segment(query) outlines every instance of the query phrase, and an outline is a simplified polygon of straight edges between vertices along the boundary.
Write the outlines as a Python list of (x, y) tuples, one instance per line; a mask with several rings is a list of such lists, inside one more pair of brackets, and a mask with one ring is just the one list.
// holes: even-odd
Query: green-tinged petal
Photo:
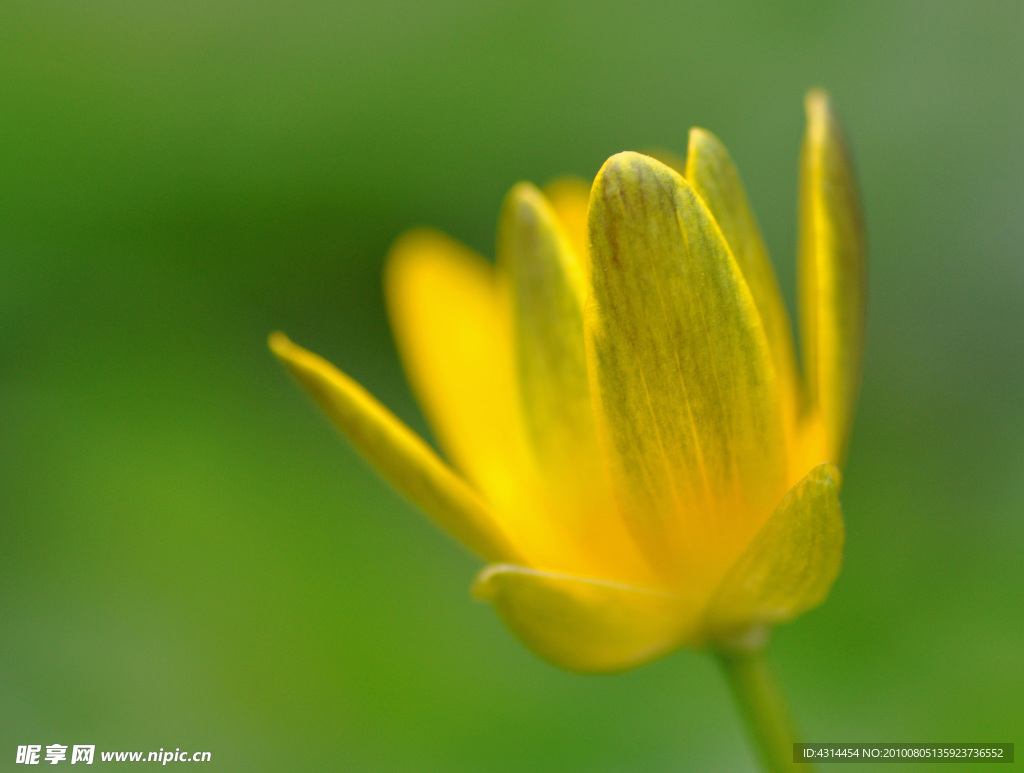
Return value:
[(497, 260), (499, 268), (508, 274), (512, 291), (516, 356), (526, 429), (543, 475), (560, 481), (566, 474), (591, 480), (600, 473), (595, 428), (587, 376), (583, 330), (583, 309), (585, 289), (584, 271), (541, 192), (526, 182), (513, 187), (505, 201), (498, 229)]
[(786, 426), (792, 431), (795, 427), (799, 397), (798, 380), (791, 324), (766, 247), (737, 170), (724, 146), (713, 134), (695, 127), (690, 132), (685, 177), (710, 210), (722, 232), (747, 283), (762, 320), (775, 365), (780, 390), (784, 403)]
[(544, 187), (543, 192), (558, 218), (575, 254), (584, 268), (587, 264), (589, 251), (587, 241), (587, 217), (591, 184), (580, 178), (568, 176), (555, 179)]
[(512, 188), (502, 209), (497, 242), (497, 263), (510, 285), (522, 413), (536, 467), (551, 515), (547, 521), (561, 530), (564, 547), (557, 563), (546, 563), (543, 568), (596, 574), (604, 578), (636, 582), (650, 581), (650, 574), (618, 513), (612, 505), (596, 430), (588, 378), (583, 331), (585, 276), (581, 265), (555, 214), (539, 190), (526, 182)]
[(493, 565), (483, 571), (474, 585), (474, 593), (479, 597), (492, 602), (508, 626), (535, 653), (558, 666), (574, 671), (587, 673), (620, 671), (639, 665), (687, 643), (693, 632), (699, 606), (687, 598), (643, 588), (568, 575), (543, 572), (512, 565)]
[(516, 391), (513, 345), (507, 301), (491, 265), (460, 244), (434, 231), (415, 231), (399, 239), (390, 252), (384, 281), (389, 315), (401, 357), (415, 393), (445, 454), (496, 509), (512, 515), (531, 511), (528, 462)]
[(654, 159), (634, 153), (623, 153), (608, 159), (595, 182), (589, 222), (592, 251), (586, 329), (589, 363), (600, 431), (606, 448), (620, 504), (650, 555), (675, 574), (682, 584), (709, 592), (785, 492), (785, 452), (779, 395), (767, 340), (751, 294), (718, 228), (703, 202), (680, 175)]
[(859, 193), (846, 140), (824, 91), (812, 91), (806, 98), (807, 128), (801, 158), (800, 188), (799, 261), (801, 338), (806, 380), (812, 403), (820, 414), (829, 460), (841, 463), (845, 457), (859, 385), (866, 314), (867, 292), (866, 246)]
[(814, 467), (787, 495), (726, 576), (713, 598), (708, 610), (708, 629), (712, 637), (727, 638), (751, 627), (790, 620), (824, 601), (840, 569), (844, 539), (844, 527), (838, 496), (840, 472), (829, 463)]
[(355, 382), (323, 359), (293, 343), (281, 333), (274, 333), (269, 340), (271, 349), (356, 448), (404, 495), (421, 508), (443, 528), (466, 546), (488, 560), (506, 560), (516, 555), (485, 504), (475, 492), (460, 478), (411, 430)]

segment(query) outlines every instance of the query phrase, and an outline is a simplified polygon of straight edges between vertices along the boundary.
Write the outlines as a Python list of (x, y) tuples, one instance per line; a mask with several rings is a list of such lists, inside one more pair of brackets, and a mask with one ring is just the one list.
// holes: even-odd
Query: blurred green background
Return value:
[(383, 314), (379, 272), (390, 240), (409, 227), (431, 223), (489, 256), (500, 199), (514, 181), (594, 174), (604, 158), (622, 149), (684, 148), (689, 125), (707, 126), (728, 144), (741, 170), (792, 302), (797, 157), (805, 89), (827, 86), (852, 138), (862, 177), (871, 246), (871, 310), (864, 389), (844, 491), (848, 541), (845, 568), (827, 605), (775, 633), (773, 656), (808, 741), (1024, 741), (1024, 55), (1024, 4), (1009, 2), (710, 3), (510, 2), (135, 2), (5, 2), (0, 19), (0, 765), (12, 767), (17, 744), (94, 743), (99, 749), (209, 749), (214, 770), (472, 771), (661, 771), (753, 769), (754, 762), (723, 681), (709, 657), (684, 651), (626, 675), (587, 678), (562, 673), (529, 655), (467, 591), (478, 564), (390, 491), (337, 436), (266, 351), (266, 334), (277, 328), (345, 368), (418, 430), (426, 429), (404, 382)]

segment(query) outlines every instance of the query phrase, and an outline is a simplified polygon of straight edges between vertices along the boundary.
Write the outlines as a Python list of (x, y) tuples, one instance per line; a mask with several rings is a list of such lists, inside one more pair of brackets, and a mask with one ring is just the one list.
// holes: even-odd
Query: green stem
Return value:
[(716, 654), (746, 722), (748, 730), (756, 745), (766, 769), (773, 772), (798, 770), (808, 772), (812, 767), (802, 762), (797, 769), (793, 762), (793, 744), (798, 738), (785, 702), (780, 693), (764, 653), (763, 646), (751, 649), (717, 650)]

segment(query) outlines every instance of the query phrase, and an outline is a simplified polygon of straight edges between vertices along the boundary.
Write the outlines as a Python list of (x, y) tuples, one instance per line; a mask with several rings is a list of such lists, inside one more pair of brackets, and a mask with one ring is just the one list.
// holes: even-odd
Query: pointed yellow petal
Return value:
[(591, 184), (580, 178), (572, 177), (561, 177), (544, 186), (544, 193), (557, 216), (579, 262), (585, 268), (588, 262), (587, 229), (587, 217)]
[(727, 638), (753, 626), (789, 621), (824, 601), (840, 569), (844, 536), (844, 527), (838, 496), (840, 473), (831, 464), (822, 464), (812, 470), (789, 492), (752, 542), (726, 576), (709, 606), (708, 625), (712, 637)]
[(389, 315), (401, 356), (413, 389), (442, 447), (455, 466), (476, 486), (494, 508), (504, 513), (522, 512), (524, 489), (528, 487), (526, 451), (515, 390), (512, 339), (507, 304), (491, 265), (459, 244), (436, 232), (418, 231), (403, 236), (392, 248), (387, 265), (385, 284)]
[(697, 618), (698, 605), (682, 597), (632, 586), (566, 575), (538, 571), (510, 565), (493, 565), (482, 572), (473, 588), (478, 597), (492, 602), (503, 619), (524, 644), (541, 657), (565, 669), (586, 673), (619, 671), (639, 665), (687, 643)]
[(589, 363), (598, 419), (620, 503), (653, 558), (677, 573), (680, 583), (708, 591), (772, 510), (785, 489), (785, 453), (780, 402), (766, 337), (751, 294), (715, 223), (702, 201), (679, 175), (653, 158), (624, 152), (608, 160), (596, 179), (590, 214), (591, 266), (586, 328)]
[(812, 91), (806, 98), (807, 127), (801, 159), (799, 264), (801, 337), (806, 380), (813, 405), (820, 414), (826, 437), (828, 459), (840, 464), (845, 456), (859, 384), (865, 323), (867, 287), (866, 246), (858, 188), (845, 137), (824, 92)]
[(507, 560), (515, 554), (498, 525), (479, 496), (442, 462), (420, 438), (355, 382), (320, 357), (296, 345), (280, 332), (270, 336), (269, 344), (274, 353), (353, 444), (381, 473), (392, 485), (435, 520), (440, 526), (469, 548), (488, 560)]
[[(599, 472), (596, 435), (587, 377), (583, 332), (584, 274), (548, 203), (533, 185), (522, 183), (513, 188), (506, 199), (498, 228), (497, 263), (510, 279), (518, 371), (526, 429), (543, 475), (558, 482), (566, 473), (574, 476), (578, 471), (590, 479)], [(590, 462), (591, 469), (581, 471), (578, 465)]]
[(628, 581), (646, 581), (651, 578), (617, 511), (610, 504), (610, 495), (597, 436), (588, 379), (583, 331), (583, 310), (585, 291), (584, 272), (553, 212), (540, 191), (526, 182), (512, 188), (502, 209), (497, 242), (498, 267), (508, 279), (511, 291), (521, 405), (528, 437), (551, 515), (543, 519), (560, 532), (564, 545), (557, 563), (545, 563), (544, 568), (587, 573)]
[(760, 230), (751, 209), (737, 170), (724, 146), (713, 134), (695, 127), (690, 133), (685, 177), (710, 210), (723, 234), (746, 281), (761, 317), (772, 353), (785, 410), (785, 423), (788, 428), (795, 428), (799, 395), (798, 380), (791, 323)]

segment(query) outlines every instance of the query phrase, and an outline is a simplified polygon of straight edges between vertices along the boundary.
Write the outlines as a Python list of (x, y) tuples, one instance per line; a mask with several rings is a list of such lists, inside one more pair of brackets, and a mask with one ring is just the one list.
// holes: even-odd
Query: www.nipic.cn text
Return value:
[(188, 752), (177, 748), (173, 750), (161, 748), (157, 751), (101, 751), (96, 755), (95, 745), (75, 745), (51, 744), (47, 745), (38, 744), (17, 746), (16, 764), (36, 765), (41, 763), (56, 764), (67, 761), (71, 764), (85, 764), (90, 765), (97, 761), (102, 762), (157, 762), (165, 765), (171, 762), (207, 762), (211, 760), (211, 752)]

